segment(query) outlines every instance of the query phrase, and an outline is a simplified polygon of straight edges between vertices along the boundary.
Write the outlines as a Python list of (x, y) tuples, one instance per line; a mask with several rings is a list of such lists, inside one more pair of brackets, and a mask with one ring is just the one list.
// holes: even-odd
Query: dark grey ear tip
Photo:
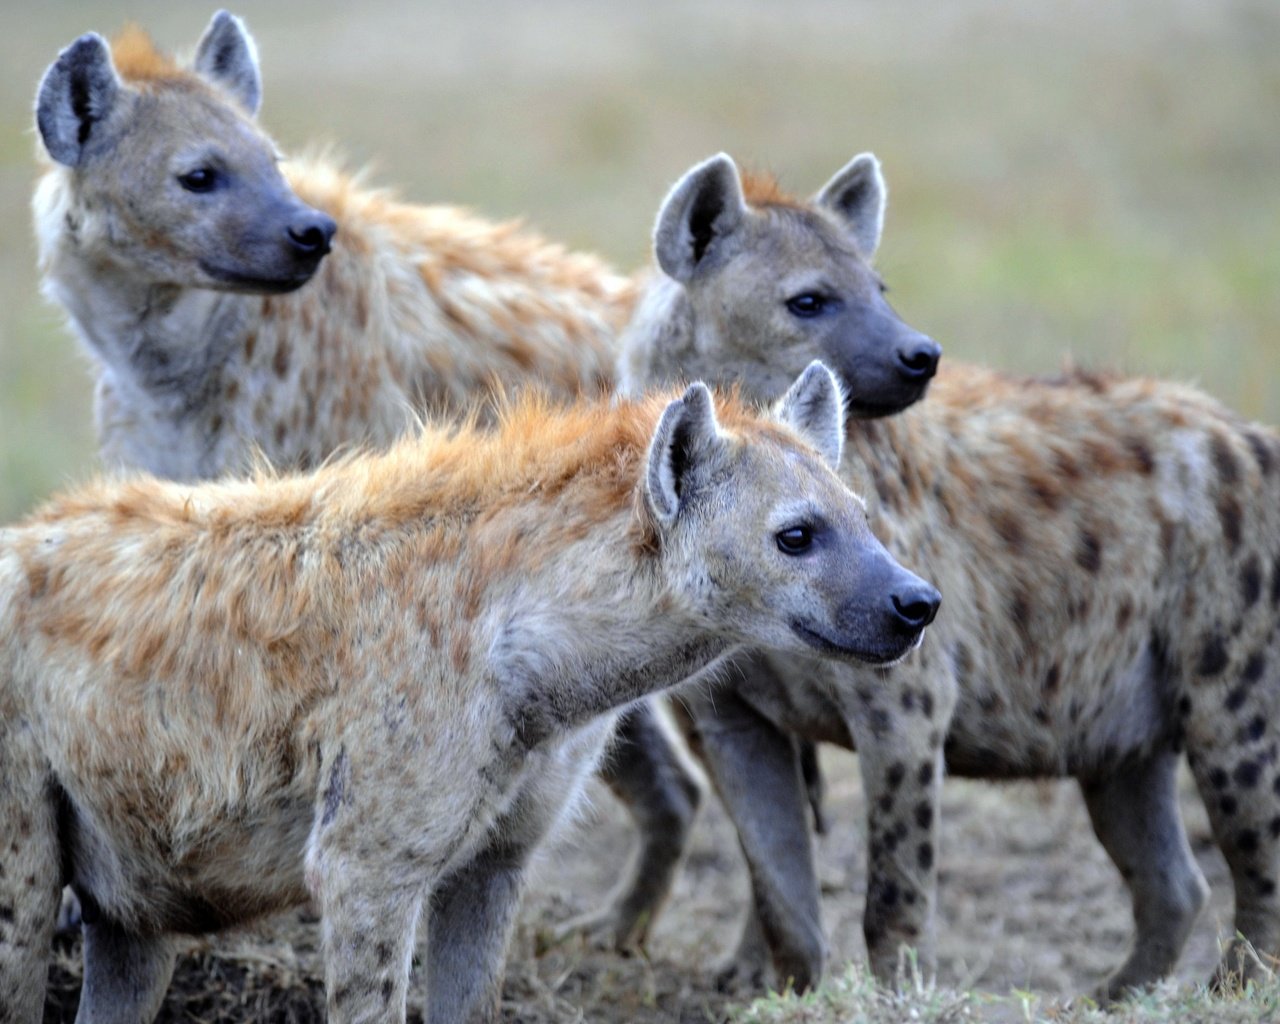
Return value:
[(710, 407), (712, 400), (711, 391), (703, 381), (696, 381), (689, 385), (682, 397), (681, 401), (691, 409), (697, 409), (703, 406)]

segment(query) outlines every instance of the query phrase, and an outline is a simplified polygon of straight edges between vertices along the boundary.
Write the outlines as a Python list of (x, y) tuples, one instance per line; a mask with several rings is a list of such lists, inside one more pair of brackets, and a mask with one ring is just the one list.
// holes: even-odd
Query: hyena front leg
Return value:
[(431, 904), (428, 928), (428, 1024), (444, 1024), (455, 1021), (470, 1024), (483, 1024), (500, 1019), (499, 1004), (508, 947), (520, 902), (528, 850), (504, 845), (486, 850), (442, 884)]
[(176, 954), (172, 944), (163, 937), (142, 937), (130, 934), (111, 923), (97, 917), (91, 902), (84, 908), (83, 935), (84, 978), (76, 1024), (136, 1024), (153, 1020), (160, 1010), (174, 970)]
[(1135, 938), (1130, 955), (1118, 971), (1099, 988), (1098, 999), (1103, 1002), (1114, 1000), (1129, 990), (1152, 984), (1173, 970), (1191, 930), (1208, 897), (1208, 887), (1191, 851), (1179, 809), (1176, 781), (1177, 755), (1166, 749), (1106, 780), (1081, 784), (1093, 829), (1130, 889), (1135, 925)]
[(62, 880), (57, 828), (57, 796), (29, 732), (15, 721), (8, 725), (0, 718), (0, 1023), (5, 1024), (34, 1024), (42, 1019), (49, 955)]
[(919, 962), (927, 973), (933, 969), (933, 920), (937, 883), (937, 831), (943, 769), (942, 740), (952, 703), (927, 683), (925, 673), (907, 667), (887, 678), (891, 685), (878, 692), (849, 701), (850, 727), (859, 754), (867, 809), (868, 865), (864, 933), (872, 973), (885, 984), (897, 981), (904, 947), (916, 950)]
[(701, 789), (664, 732), (648, 700), (622, 715), (613, 741), (601, 767), (601, 777), (627, 809), (636, 825), (639, 847), (631, 868), (602, 910), (576, 917), (557, 930), (561, 937), (580, 931), (619, 950), (643, 947), (652, 924), (670, 894), (701, 799)]
[(758, 987), (768, 970), (760, 955), (768, 950), (780, 985), (790, 982), (797, 990), (808, 989), (820, 979), (828, 951), (820, 920), (819, 892), (807, 816), (807, 802), (795, 741), (767, 720), (737, 694), (736, 684), (761, 685), (760, 675), (771, 671), (761, 658), (746, 656), (737, 660), (726, 686), (698, 690), (687, 697), (695, 721), (694, 745), (736, 828), (751, 876), (754, 905), (726, 979)]
[(327, 1018), (330, 1024), (353, 1024), (378, 1021), (405, 1022), (406, 998), (416, 926), (422, 903), (421, 890), (406, 886), (386, 864), (371, 864), (327, 850), (314, 860), (311, 870), (320, 911), (327, 998)]

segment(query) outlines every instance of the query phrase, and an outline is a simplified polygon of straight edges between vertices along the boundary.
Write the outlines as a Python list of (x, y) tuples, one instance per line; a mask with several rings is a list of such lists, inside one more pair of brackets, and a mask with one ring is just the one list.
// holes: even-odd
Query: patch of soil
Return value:
[[(1074, 783), (985, 784), (953, 780), (946, 784), (941, 835), (938, 979), (948, 985), (1003, 993), (1014, 987), (1061, 997), (1087, 991), (1121, 961), (1131, 936), (1131, 915), (1124, 885), (1094, 837)], [(618, 956), (574, 940), (552, 944), (552, 925), (601, 904), (617, 881), (631, 849), (632, 835), (625, 814), (603, 789), (597, 788), (582, 819), (538, 856), (511, 954), (503, 1000), (503, 1020), (525, 1024), (566, 1024), (578, 1021), (690, 1024), (724, 1019), (730, 1001), (713, 984), (715, 970), (735, 947), (748, 892), (746, 873), (730, 824), (714, 800), (708, 798), (672, 900), (655, 925), (645, 956)], [(160, 1021), (264, 1021), (306, 1024), (324, 1019), (323, 973), (313, 915), (301, 911), (216, 941), (192, 943), (180, 960)], [(856, 758), (841, 751), (823, 750), (831, 829), (816, 845), (832, 968), (865, 954), (861, 933), (865, 857), (861, 791)], [(1186, 982), (1206, 980), (1217, 960), (1219, 938), (1229, 935), (1232, 909), (1228, 871), (1211, 842), (1203, 809), (1184, 779), (1184, 811), (1193, 848), (1212, 887), (1212, 899), (1189, 941), (1177, 975)], [(79, 942), (59, 948), (51, 973), (45, 1023), (74, 1021), (79, 987)], [(425, 970), (416, 967), (410, 995), (410, 1021), (420, 1021)]]

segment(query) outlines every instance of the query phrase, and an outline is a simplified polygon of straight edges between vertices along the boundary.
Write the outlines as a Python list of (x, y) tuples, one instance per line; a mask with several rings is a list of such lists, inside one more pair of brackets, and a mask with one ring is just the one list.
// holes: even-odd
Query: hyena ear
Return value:
[(107, 119), (119, 96), (121, 83), (112, 63), (109, 47), (101, 35), (90, 33), (80, 37), (60, 53), (56, 61), (46, 71), (39, 85), (36, 104), (36, 121), (42, 140), (51, 157), (59, 163), (73, 167), (80, 163), (87, 148), (100, 139), (102, 123)]
[(845, 410), (844, 397), (836, 377), (821, 361), (813, 361), (775, 405), (775, 415), (798, 433), (816, 449), (831, 469), (838, 469), (841, 460), (845, 433)]
[(655, 256), (662, 270), (676, 281), (687, 283), (707, 258), (723, 251), (725, 241), (737, 230), (744, 220), (747, 210), (738, 169), (730, 157), (722, 153), (695, 166), (678, 181), (667, 196), (659, 212), (654, 235)]
[(704, 383), (692, 384), (680, 399), (671, 402), (664, 411), (649, 446), (647, 459), (646, 490), (649, 505), (660, 526), (667, 528), (676, 520), (695, 475), (703, 470), (721, 441), (711, 394)]
[(241, 19), (221, 9), (214, 16), (198, 44), (194, 64), (195, 71), (227, 92), (253, 117), (260, 107), (262, 90), (258, 56), (255, 43)]
[(818, 193), (814, 201), (836, 213), (848, 227), (862, 256), (868, 260), (874, 255), (881, 238), (887, 195), (887, 190), (877, 158), (872, 153), (863, 153), (852, 160), (833, 177)]

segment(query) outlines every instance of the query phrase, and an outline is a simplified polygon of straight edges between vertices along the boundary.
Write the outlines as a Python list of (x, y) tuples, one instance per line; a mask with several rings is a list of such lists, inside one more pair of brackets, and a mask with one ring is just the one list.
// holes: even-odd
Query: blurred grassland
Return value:
[[(1056, 370), (1064, 360), (1194, 380), (1249, 417), (1280, 423), (1280, 5), (1271, 0), (1134, 0), (1121, 4), (981, 0), (945, 5), (921, 0), (763, 3), (753, 1), (616, 5), (558, 0), (354, 5), (318, 1), (240, 6), (259, 43), (265, 79), (264, 123), (287, 152), (324, 141), (414, 201), (463, 203), (496, 218), (522, 216), (550, 237), (603, 253), (625, 269), (642, 264), (655, 211), (669, 184), (692, 163), (722, 148), (747, 165), (773, 169), (795, 191), (810, 193), (856, 152), (873, 149), (883, 161), (892, 198), (879, 262), (903, 318), (941, 340), (949, 357), (1033, 372)], [(189, 53), (213, 10), (148, 1), (127, 4), (50, 2), (6, 13), (0, 39), (0, 521), (7, 521), (94, 466), (89, 372), (59, 314), (39, 297), (28, 208), (35, 167), (31, 107), (36, 81), (59, 49), (85, 30), (113, 33), (129, 18), (147, 26), (164, 47)]]

